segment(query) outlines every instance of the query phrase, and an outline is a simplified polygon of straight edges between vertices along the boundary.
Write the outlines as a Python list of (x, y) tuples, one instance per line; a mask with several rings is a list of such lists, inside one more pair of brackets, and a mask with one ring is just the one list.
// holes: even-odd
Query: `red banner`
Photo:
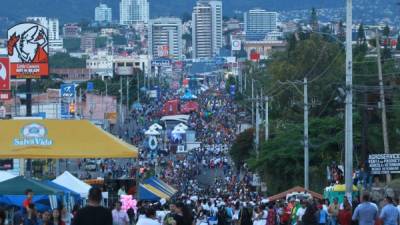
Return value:
[(11, 93), (7, 91), (5, 92), (0, 91), (0, 100), (7, 100), (11, 99)]
[(19, 78), (17, 79), (36, 78), (40, 78), (48, 75), (49, 72), (47, 63), (11, 63), (10, 66), (12, 77)]
[(0, 57), (0, 90), (10, 90), (10, 80), (9, 65), (9, 61), (8, 57)]

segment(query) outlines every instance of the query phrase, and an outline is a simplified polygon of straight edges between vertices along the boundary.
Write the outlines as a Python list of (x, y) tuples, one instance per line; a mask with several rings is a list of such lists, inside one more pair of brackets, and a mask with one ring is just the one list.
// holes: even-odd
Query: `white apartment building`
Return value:
[(105, 4), (98, 4), (100, 5), (95, 8), (95, 21), (98, 22), (105, 22), (109, 23), (112, 22), (112, 9)]
[(178, 60), (182, 59), (182, 23), (181, 19), (177, 18), (161, 18), (150, 20), (149, 24), (148, 35), (148, 44), (149, 54), (151, 54), (153, 58), (166, 57)]
[(269, 12), (265, 10), (261, 9), (253, 9), (246, 12), (244, 14), (244, 18), (246, 38), (248, 40), (261, 40), (265, 39), (268, 33), (277, 31), (278, 16), (278, 12)]
[(121, 0), (120, 3), (120, 24), (123, 25), (129, 25), (139, 23), (148, 23), (149, 19), (149, 4), (148, 0)]
[(209, 58), (218, 55), (223, 43), (223, 37), (222, 32), (223, 28), (222, 21), (222, 1), (206, 0), (199, 0), (196, 5), (193, 9), (192, 18), (192, 31), (193, 53), (193, 58)]

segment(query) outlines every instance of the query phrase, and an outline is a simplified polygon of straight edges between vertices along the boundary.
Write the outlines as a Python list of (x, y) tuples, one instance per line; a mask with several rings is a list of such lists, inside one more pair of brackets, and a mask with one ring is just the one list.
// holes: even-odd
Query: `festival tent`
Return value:
[(170, 197), (172, 197), (176, 192), (177, 194), (177, 190), (171, 186), (164, 182), (160, 179), (155, 177), (152, 177), (145, 180), (144, 179), (144, 183), (154, 187), (155, 188), (161, 191), (166, 194)]
[(0, 158), (29, 158), (33, 159), (58, 158), (135, 158), (138, 154), (137, 148), (122, 141), (86, 120), (0, 120), (0, 127), (5, 130), (0, 137)]
[(0, 182), (1, 182), (17, 177), (17, 176), (5, 171), (0, 171)]
[(181, 112), (185, 113), (198, 112), (199, 110), (199, 104), (197, 102), (191, 101), (189, 101), (184, 104), (183, 104), (181, 108), (182, 108)]
[(164, 128), (162, 126), (157, 123), (152, 124), (149, 128), (149, 130), (161, 130)]
[(165, 199), (169, 199), (171, 197), (166, 194), (150, 185), (146, 184), (139, 184), (139, 200), (143, 200), (156, 201), (163, 198)]
[(145, 135), (156, 136), (162, 134), (156, 130), (152, 129), (148, 129), (150, 130), (145, 131)]
[(42, 181), (42, 183), (50, 187), (60, 190), (65, 194), (63, 195), (69, 195), (75, 199), (75, 200), (79, 200), (81, 198), (79, 193), (76, 192), (71, 190), (70, 189), (55, 183), (49, 180), (46, 180)]
[(187, 130), (188, 128), (188, 126), (182, 123), (180, 123), (173, 128), (175, 129), (180, 129)]
[(185, 134), (186, 132), (186, 130), (182, 128), (175, 128), (172, 132), (172, 134)]
[(190, 90), (186, 89), (188, 90), (186, 90), (184, 95), (179, 98), (182, 100), (190, 100), (197, 99), (197, 96), (192, 94)]
[(87, 198), (91, 186), (80, 180), (67, 171), (64, 172), (64, 173), (60, 175), (55, 179), (52, 182), (59, 185), (67, 188), (74, 192), (78, 193), (82, 198)]
[(63, 195), (63, 191), (59, 189), (51, 187), (40, 182), (32, 179), (24, 178), (23, 176), (19, 176), (2, 182), (0, 182), (0, 203), (8, 205), (17, 206), (21, 206), (23, 201), (26, 197), (25, 196), (25, 192), (27, 188), (31, 189), (34, 193), (33, 201), (39, 211), (47, 210), (51, 208), (55, 208), (57, 204), (56, 195)]
[(323, 199), (323, 196), (320, 194), (309, 190), (305, 190), (305, 188), (298, 186), (295, 187), (281, 193), (274, 195), (270, 197), (268, 197), (269, 202), (271, 202), (282, 199), (285, 199), (288, 194), (297, 193), (308, 193), (314, 198), (321, 200)]
[(46, 185), (38, 181), (21, 176), (17, 176), (17, 177), (1, 182), (0, 183), (0, 195), (24, 195), (27, 188), (32, 189), (35, 195), (53, 195), (62, 194), (62, 191), (52, 187)]

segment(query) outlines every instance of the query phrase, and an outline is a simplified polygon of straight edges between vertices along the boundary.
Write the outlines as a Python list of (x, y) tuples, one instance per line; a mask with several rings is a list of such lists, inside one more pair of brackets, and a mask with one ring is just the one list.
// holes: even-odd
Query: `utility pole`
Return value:
[(120, 98), (119, 115), (119, 134), (121, 138), (122, 136), (122, 126), (123, 122), (122, 109), (123, 93), (122, 78), (122, 76), (119, 77), (120, 81)]
[(346, 95), (345, 118), (345, 177), (346, 195), (351, 202), (352, 196), (353, 182), (352, 178), (353, 172), (353, 113), (352, 109), (353, 105), (352, 86), (353, 86), (352, 75), (353, 66), (352, 57), (352, 0), (347, 0), (346, 15)]
[(137, 74), (137, 101), (139, 104), (140, 100), (140, 80), (139, 73), (135, 73)]
[[(252, 99), (254, 99), (254, 79), (252, 79), (251, 82), (251, 87)], [(252, 126), (253, 126), (255, 125), (254, 120), (254, 101), (252, 101)]]
[[(379, 78), (380, 96), (381, 105), (382, 109), (381, 113), (382, 121), (383, 140), (384, 146), (384, 153), (386, 154), (390, 154), (387, 126), (386, 108), (385, 101), (385, 96), (383, 84), (382, 66), (381, 61), (380, 44), (379, 37), (379, 33), (377, 29), (376, 31), (376, 42), (377, 54), (378, 74)], [(386, 174), (386, 181), (388, 184), (391, 180), (391, 176), (390, 174)]]
[(267, 95), (265, 98), (265, 141), (268, 141), (269, 139), (269, 98)]
[(257, 156), (258, 158), (259, 152), (259, 142), (260, 144), (259, 133), (260, 120), (259, 111), (259, 96), (257, 96), (256, 101), (256, 128), (255, 132), (256, 132), (255, 140)]
[(245, 72), (244, 75), (244, 90), (247, 91), (247, 76)]
[(127, 76), (126, 83), (126, 88), (127, 86), (126, 94), (126, 102), (127, 110), (128, 114), (127, 115), (129, 114), (129, 107), (130, 109), (129, 104), (129, 80)]
[(304, 79), (304, 185), (306, 190), (309, 190), (309, 139), (308, 130), (309, 126), (308, 121), (308, 81), (306, 76)]

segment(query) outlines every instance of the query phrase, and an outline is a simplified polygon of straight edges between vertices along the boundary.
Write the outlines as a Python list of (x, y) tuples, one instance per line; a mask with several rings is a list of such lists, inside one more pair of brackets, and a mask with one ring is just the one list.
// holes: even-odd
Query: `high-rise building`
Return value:
[(108, 22), (108, 23), (112, 22), (112, 9), (107, 6), (106, 4), (98, 4), (100, 5), (95, 8), (95, 21), (98, 22)]
[(149, 4), (148, 0), (121, 0), (120, 5), (120, 24), (123, 25), (128, 25), (138, 23), (148, 23), (149, 17)]
[(222, 17), (222, 1), (214, 0), (199, 0), (196, 5), (193, 9), (192, 18), (192, 32), (193, 54), (193, 58), (209, 58), (218, 55), (219, 51), (223, 44), (222, 25), (223, 20)]
[(37, 17), (27, 17), (25, 21), (32, 22), (42, 25), (48, 29), (48, 35), (49, 47), (50, 53), (58, 52), (63, 50), (63, 40), (64, 39), (60, 38), (59, 31), (59, 20), (55, 18)]
[(246, 12), (244, 14), (244, 18), (246, 38), (248, 40), (264, 40), (268, 33), (277, 31), (277, 27), (278, 13), (276, 12), (267, 12), (266, 10), (260, 9), (253, 9)]
[(154, 57), (152, 58), (167, 57), (172, 58), (177, 60), (182, 59), (182, 23), (181, 19), (177, 18), (157, 18), (149, 21), (148, 37), (149, 47), (149, 53)]

